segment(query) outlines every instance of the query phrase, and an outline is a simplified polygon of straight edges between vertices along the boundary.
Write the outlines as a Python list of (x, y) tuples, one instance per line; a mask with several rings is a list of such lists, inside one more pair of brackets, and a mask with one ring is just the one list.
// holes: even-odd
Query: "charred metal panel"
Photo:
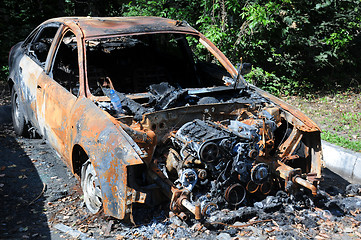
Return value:
[(297, 128), (293, 128), (293, 129), (289, 137), (279, 148), (280, 152), (279, 155), (281, 159), (283, 159), (289, 156), (291, 156), (295, 149), (298, 145), (302, 137), (302, 133)]
[(125, 217), (128, 210), (126, 202), (127, 190), (127, 166), (132, 165), (143, 164), (143, 162), (134, 149), (135, 143), (129, 137), (125, 137), (126, 133), (118, 126), (111, 121), (107, 115), (88, 99), (84, 98), (79, 98), (71, 112), (71, 116), (69, 128), (71, 128), (70, 138), (71, 146), (78, 144), (84, 149), (95, 168), (100, 181), (102, 191), (104, 212), (108, 215), (121, 219)]
[(311, 159), (312, 159), (310, 172), (312, 173), (316, 173), (317, 174), (316, 177), (320, 179), (322, 178), (322, 174), (321, 174), (323, 162), (322, 150), (321, 145), (321, 136), (320, 132), (312, 132), (314, 133), (310, 133), (310, 135), (308, 138), (308, 142), (309, 146), (311, 149)]
[[(76, 97), (70, 93), (57, 83), (51, 80), (52, 79), (48, 79), (47, 84), (44, 80), (45, 85), (41, 86), (45, 89), (43, 95), (40, 91), (40, 95), (44, 97), (43, 105), (39, 105), (42, 111), (39, 115), (45, 118), (44, 126), (46, 126), (47, 138), (48, 136), (49, 140), (54, 142), (53, 144), (58, 152), (63, 156), (69, 156), (69, 134), (71, 129), (69, 127), (69, 119), (71, 111), (76, 100)], [(43, 77), (47, 79), (47, 76)]]
[(30, 58), (25, 54), (19, 62), (19, 77), (20, 81), (19, 82), (20, 86), (19, 87), (19, 92), (23, 102), (26, 115), (28, 117), (28, 121), (35, 123), (37, 122), (36, 116), (35, 114), (37, 110), (36, 103), (37, 80), (42, 73), (43, 73), (43, 69)]
[[(11, 48), (9, 55), (8, 63), (9, 65), (9, 69), (16, 69), (22, 57), (23, 57), (24, 51), (22, 47), (23, 42), (19, 42)], [(16, 82), (16, 84), (19, 80), (18, 72), (14, 71), (9, 71), (9, 79)]]
[[(177, 21), (163, 18), (155, 17), (132, 17), (110, 18), (104, 17), (100, 18), (94, 17), (80, 17), (76, 18), (62, 18), (58, 20), (66, 22), (73, 21), (78, 23), (84, 33), (84, 38), (89, 38), (108, 35), (109, 36), (114, 35), (137, 34), (143, 34), (153, 32), (164, 32), (175, 31), (193, 33), (197, 33), (197, 31), (192, 28), (185, 23), (177, 24)], [(58, 19), (54, 19), (55, 21)]]

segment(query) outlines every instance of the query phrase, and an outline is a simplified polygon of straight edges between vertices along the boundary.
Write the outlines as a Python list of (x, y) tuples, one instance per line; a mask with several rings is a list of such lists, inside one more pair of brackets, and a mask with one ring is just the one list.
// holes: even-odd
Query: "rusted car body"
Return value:
[[(243, 64), (237, 70), (224, 55), (203, 35), (184, 22), (154, 17), (108, 18), (72, 17), (52, 19), (45, 22), (32, 32), (26, 40), (14, 46), (9, 55), (9, 84), (12, 91), (13, 118), (15, 131), (19, 134), (25, 134), (27, 129), (34, 129), (46, 139), (81, 181), (87, 207), (95, 214), (102, 206), (105, 214), (120, 219), (131, 219), (133, 203), (158, 204), (166, 199), (170, 200), (170, 210), (183, 217), (192, 212), (197, 220), (217, 209), (239, 207), (255, 194), (266, 195), (279, 187), (291, 192), (301, 187), (315, 194), (321, 175), (321, 162), (322, 156), (319, 127), (301, 112), (271, 95), (246, 82), (242, 76)], [(199, 60), (187, 42), (194, 38), (206, 53), (206, 61)], [(115, 109), (112, 97), (115, 92), (121, 103), (120, 109)]]

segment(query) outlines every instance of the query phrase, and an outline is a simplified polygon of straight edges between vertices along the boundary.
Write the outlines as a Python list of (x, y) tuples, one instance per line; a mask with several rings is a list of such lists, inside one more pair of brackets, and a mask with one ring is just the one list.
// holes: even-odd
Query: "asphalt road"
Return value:
[(16, 136), (13, 130), (11, 121), (10, 106), (0, 106), (0, 196), (1, 201), (0, 206), (0, 238), (9, 239), (61, 239), (59, 234), (51, 230), (49, 203), (62, 198), (70, 194), (73, 188), (78, 183), (75, 179), (52, 149), (41, 139), (29, 139)]

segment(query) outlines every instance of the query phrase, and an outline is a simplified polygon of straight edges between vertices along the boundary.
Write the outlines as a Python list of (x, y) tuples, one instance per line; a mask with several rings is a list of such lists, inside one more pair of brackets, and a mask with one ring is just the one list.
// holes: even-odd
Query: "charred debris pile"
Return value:
[[(255, 201), (251, 206), (243, 206), (236, 209), (226, 209), (213, 211), (208, 218), (197, 221), (193, 219), (182, 220), (174, 215), (168, 215), (166, 206), (150, 208), (144, 206), (134, 209), (133, 215), (136, 226), (114, 219), (99, 217), (89, 216), (89, 221), (77, 220), (76, 227), (97, 238), (105, 237), (128, 238), (143, 238), (147, 239), (160, 238), (187, 238), (214, 239), (222, 236), (227, 237), (257, 237), (265, 238), (269, 237), (284, 238), (308, 239), (312, 238), (326, 239), (343, 236), (347, 239), (357, 239), (358, 234), (350, 238), (350, 234), (361, 231), (361, 186), (353, 184), (345, 188), (337, 188), (331, 184), (326, 183), (321, 188), (318, 196), (314, 198), (300, 191), (295, 195), (290, 195), (280, 190), (275, 194), (259, 201)], [(73, 210), (63, 211), (53, 223), (73, 224), (75, 222), (63, 217), (61, 215), (79, 216), (86, 219), (83, 207), (73, 207), (81, 204), (81, 200), (71, 204)], [(64, 200), (59, 206), (70, 203)]]
[[(269, 196), (262, 200), (254, 202), (251, 206), (244, 206), (234, 210), (217, 210), (211, 213), (207, 219), (201, 221), (203, 228), (203, 233), (206, 229), (213, 230), (222, 230), (228, 232), (232, 237), (239, 231), (246, 231), (252, 228), (254, 233), (254, 227), (258, 228), (262, 235), (270, 236), (269, 232), (276, 231), (270, 235), (282, 236), (286, 235), (295, 237), (300, 235), (299, 231), (306, 235), (315, 237), (324, 230), (330, 234), (339, 234), (345, 232), (346, 227), (355, 228), (360, 227), (361, 219), (361, 186), (357, 184), (350, 184), (344, 191), (337, 188), (338, 192), (331, 195), (321, 189), (317, 197), (312, 197), (301, 190), (295, 195), (290, 195), (280, 189), (275, 195)], [(193, 219), (182, 222), (171, 216), (165, 225), (169, 228), (176, 226), (184, 226), (193, 227), (186, 231), (190, 237), (193, 231), (196, 223)], [(166, 228), (156, 218), (152, 218), (152, 224), (161, 228)], [(327, 189), (334, 188), (334, 186), (328, 186)], [(326, 229), (321, 229), (323, 224)], [(146, 231), (142, 234), (147, 234), (151, 237)]]

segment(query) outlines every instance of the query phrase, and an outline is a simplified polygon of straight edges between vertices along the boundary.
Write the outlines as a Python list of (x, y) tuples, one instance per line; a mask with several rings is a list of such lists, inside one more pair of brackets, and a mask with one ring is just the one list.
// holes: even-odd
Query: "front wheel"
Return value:
[(88, 160), (83, 164), (81, 172), (81, 185), (84, 195), (84, 200), (87, 207), (90, 212), (94, 214), (97, 213), (101, 209), (102, 205), (102, 200), (100, 184), (94, 168), (90, 160)]
[(11, 100), (12, 106), (12, 119), (15, 132), (18, 135), (24, 136), (26, 132), (26, 123), (24, 114), (23, 110), (20, 106), (21, 102), (20, 103), (20, 98), (16, 90), (15, 91), (15, 87), (13, 87), (12, 90)]

